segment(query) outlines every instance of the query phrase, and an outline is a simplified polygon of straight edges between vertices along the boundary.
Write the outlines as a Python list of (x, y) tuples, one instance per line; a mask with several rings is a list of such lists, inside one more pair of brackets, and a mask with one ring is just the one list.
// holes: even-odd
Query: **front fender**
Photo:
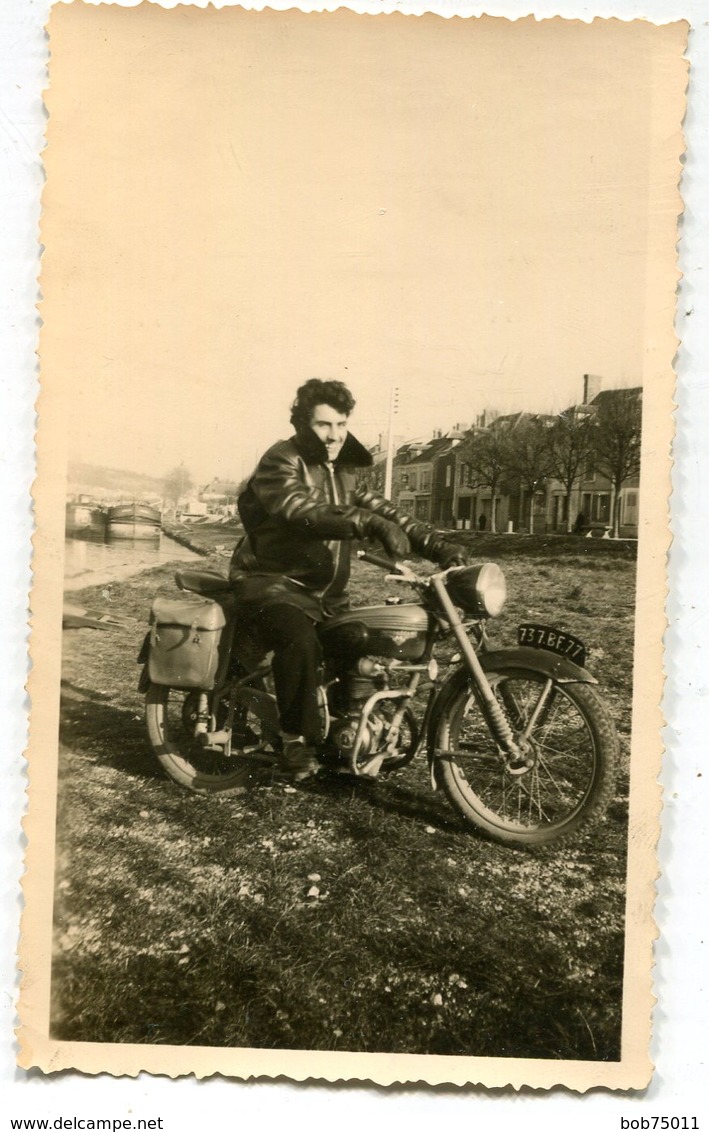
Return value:
[[(499, 673), (523, 670), (536, 672), (554, 680), (560, 684), (569, 683), (597, 684), (597, 680), (589, 673), (566, 658), (547, 651), (526, 646), (519, 646), (513, 648), (484, 652), (477, 655), (485, 673)], [(466, 686), (471, 687), (472, 678), (467, 668), (462, 665), (446, 678), (437, 695), (430, 714), (426, 737), (430, 759), (434, 749), (440, 721), (457, 696)]]
[(532, 670), (552, 678), (559, 683), (581, 683), (598, 684), (597, 680), (587, 671), (575, 664), (567, 658), (542, 649), (538, 649), (526, 646), (517, 647), (483, 653), (478, 656), (485, 672), (500, 672), (521, 668)]

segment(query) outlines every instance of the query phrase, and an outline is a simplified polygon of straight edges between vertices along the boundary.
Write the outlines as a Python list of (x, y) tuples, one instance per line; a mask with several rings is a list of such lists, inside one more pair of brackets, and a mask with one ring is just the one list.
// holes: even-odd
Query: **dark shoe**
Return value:
[(304, 740), (299, 738), (294, 740), (284, 741), (279, 763), (279, 767), (292, 775), (293, 781), (298, 782), (313, 777), (319, 772), (321, 765), (314, 748), (306, 744)]

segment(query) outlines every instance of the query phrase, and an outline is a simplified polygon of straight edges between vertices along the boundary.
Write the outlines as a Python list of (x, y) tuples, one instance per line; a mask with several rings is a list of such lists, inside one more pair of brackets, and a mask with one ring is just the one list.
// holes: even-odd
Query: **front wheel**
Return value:
[(437, 778), (452, 805), (461, 813), (464, 819), (500, 843), (521, 847), (539, 846), (569, 836), (605, 808), (613, 794), (618, 750), (614, 726), (598, 694), (586, 684), (559, 684), (543, 673), (525, 669), (485, 673), (525, 755), (524, 762), (508, 759), (494, 741), (480, 706), (466, 681), (457, 688), (443, 713), (435, 737)]
[[(201, 794), (224, 793), (243, 793), (267, 778), (264, 762), (275, 762), (275, 755), (269, 756), (272, 747), (262, 721), (244, 705), (238, 706), (234, 718), (232, 735), (233, 753), (228, 756), (219, 751), (205, 749), (194, 734), (199, 693), (151, 684), (146, 693), (146, 721), (149, 738), (155, 754), (169, 777), (182, 786)], [(226, 702), (217, 707), (216, 724), (222, 725), (226, 716)]]

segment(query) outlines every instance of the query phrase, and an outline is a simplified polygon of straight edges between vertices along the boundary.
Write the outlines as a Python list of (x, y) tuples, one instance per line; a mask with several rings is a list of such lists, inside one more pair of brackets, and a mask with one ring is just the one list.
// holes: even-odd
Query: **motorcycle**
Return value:
[[(618, 753), (615, 727), (585, 665), (586, 651), (579, 638), (548, 626), (526, 623), (518, 627), (518, 647), (495, 649), (488, 640), (488, 622), (501, 614), (507, 596), (504, 574), (495, 563), (461, 566), (423, 576), (404, 563), (392, 563), (364, 550), (357, 556), (388, 571), (387, 581), (411, 586), (418, 600), (388, 599), (385, 605), (351, 608), (323, 622), (319, 630), (324, 660), (319, 698), (321, 732), (317, 755), (325, 769), (369, 779), (404, 768), (424, 749), (432, 788), (441, 790), (466, 823), (506, 846), (533, 847), (568, 837), (603, 812), (613, 794)], [(178, 784), (200, 793), (243, 791), (278, 762), (280, 746), (278, 713), (268, 655), (256, 639), (240, 630), (229, 580), (212, 571), (180, 570), (175, 576), (180, 595), (156, 597), (151, 610), (150, 627), (138, 660), (144, 665), (139, 686), (146, 696), (146, 724), (151, 745), (164, 770)]]

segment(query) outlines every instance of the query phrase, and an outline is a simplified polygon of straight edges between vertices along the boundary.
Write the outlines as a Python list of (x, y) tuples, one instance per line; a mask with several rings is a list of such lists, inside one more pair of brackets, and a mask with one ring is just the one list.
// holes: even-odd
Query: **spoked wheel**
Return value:
[(521, 670), (485, 673), (525, 754), (522, 760), (512, 761), (497, 747), (477, 700), (467, 685), (458, 689), (440, 722), (436, 739), (438, 778), (448, 798), (465, 819), (501, 843), (518, 846), (537, 846), (568, 836), (603, 810), (613, 794), (617, 756), (617, 743), (614, 726), (598, 695), (586, 684), (558, 684), (540, 672)]
[[(275, 762), (275, 753), (258, 717), (244, 705), (235, 712), (232, 733), (232, 752), (228, 757), (218, 750), (207, 750), (194, 736), (198, 702), (198, 693), (151, 684), (146, 696), (146, 723), (151, 744), (158, 759), (168, 775), (178, 784), (201, 794), (242, 792), (270, 778), (269, 763)], [(226, 718), (227, 704), (222, 702), (217, 709), (217, 727), (222, 726)]]

